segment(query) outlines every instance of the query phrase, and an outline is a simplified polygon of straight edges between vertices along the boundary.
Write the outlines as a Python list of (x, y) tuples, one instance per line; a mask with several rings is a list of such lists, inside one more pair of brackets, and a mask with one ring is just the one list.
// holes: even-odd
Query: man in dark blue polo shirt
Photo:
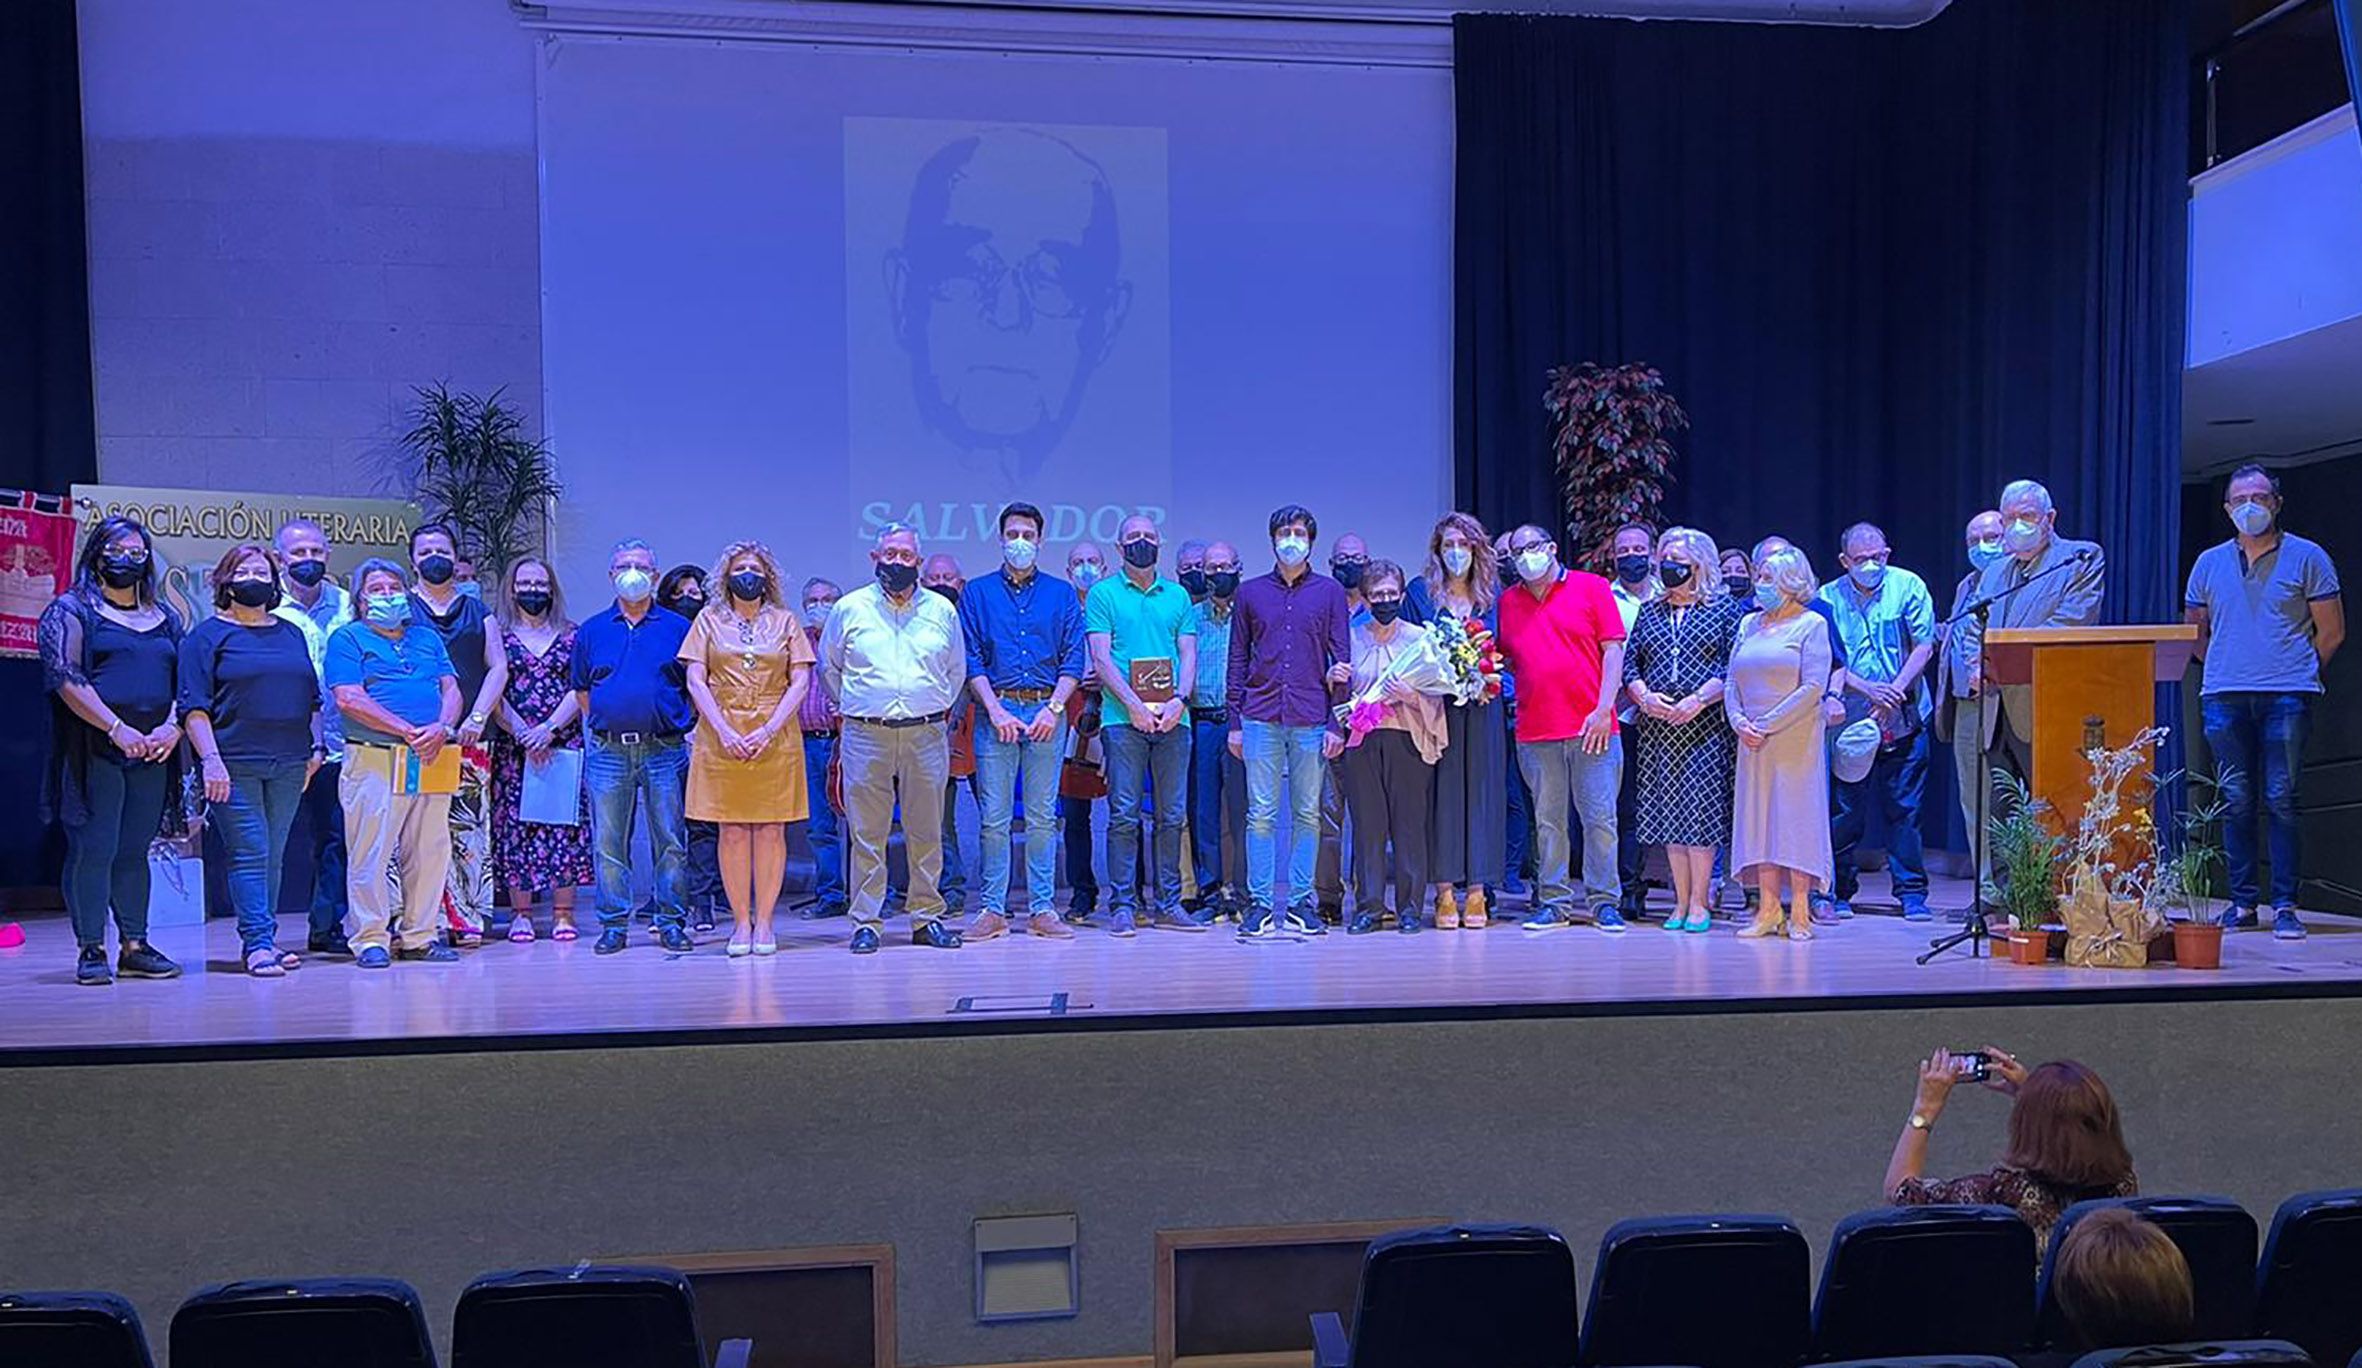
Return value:
[(685, 923), (687, 734), (694, 720), (677, 657), (689, 626), (686, 619), (655, 604), (656, 562), (646, 542), (630, 538), (616, 545), (609, 566), (617, 597), (613, 608), (582, 621), (577, 633), (572, 682), (580, 697), (588, 737), (584, 769), (591, 806), (598, 875), (599, 955), (626, 950), (633, 907), (630, 850), (635, 807), (644, 800), (655, 875), (656, 920), (663, 949), (682, 954), (694, 949)]

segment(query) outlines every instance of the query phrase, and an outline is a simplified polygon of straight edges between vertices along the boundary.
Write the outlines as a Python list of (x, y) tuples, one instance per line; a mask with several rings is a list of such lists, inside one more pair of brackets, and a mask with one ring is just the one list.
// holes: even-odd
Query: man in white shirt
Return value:
[[(347, 909), (344, 822), (339, 795), (344, 749), (342, 714), (324, 690), (320, 740), (328, 753), (307, 785), (287, 845), (307, 852), (314, 882), (305, 912), (308, 924), (307, 949), (314, 954), (351, 954), (343, 924)], [(273, 541), (285, 567), (284, 595), (273, 614), (303, 629), (318, 673), (324, 674), (325, 639), (352, 618), (350, 597), (329, 572), (330, 548), (323, 528), (312, 519), (296, 518), (281, 525)]]
[(822, 682), (843, 715), (837, 750), (848, 829), (847, 849), (853, 953), (872, 954), (879, 948), (881, 915), (887, 887), (886, 848), (899, 796), (909, 876), (907, 904), (913, 920), (913, 944), (949, 949), (961, 946), (959, 932), (942, 924), (942, 799), (949, 772), (948, 721), (965, 676), (965, 643), (956, 612), (947, 598), (919, 587), (922, 556), (916, 531), (892, 522), (880, 528), (871, 554), (876, 582), (842, 595), (822, 632), (818, 648)]

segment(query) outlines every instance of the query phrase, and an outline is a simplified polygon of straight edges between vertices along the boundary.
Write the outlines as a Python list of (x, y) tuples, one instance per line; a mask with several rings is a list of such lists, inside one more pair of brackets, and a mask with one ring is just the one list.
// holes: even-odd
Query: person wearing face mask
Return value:
[[(1427, 887), (1435, 764), (1447, 748), (1443, 701), (1396, 681), (1383, 689), (1381, 720), (1347, 749), (1335, 767), (1352, 813), (1355, 910), (1346, 933), (1358, 936), (1376, 931), (1386, 912), (1390, 866), (1397, 931), (1413, 935), (1421, 929)], [(1381, 559), (1372, 561), (1362, 580), (1369, 620), (1353, 627), (1350, 689), (1355, 696), (1374, 687), (1404, 652), (1417, 649), (1428, 629), (1404, 620), (1406, 575), (1398, 564)]]
[(1197, 673), (1188, 698), (1192, 739), (1188, 792), (1191, 859), (1198, 882), (1197, 914), (1209, 924), (1242, 917), (1246, 890), (1245, 851), (1246, 776), (1243, 761), (1227, 750), (1229, 646), (1241, 576), (1241, 559), (1234, 545), (1218, 540), (1206, 545), (1203, 562), (1208, 594), (1192, 608), (1197, 644)]
[(779, 566), (769, 549), (759, 541), (741, 540), (726, 546), (707, 580), (723, 592), (694, 619), (679, 651), (686, 687), (700, 720), (691, 751), (686, 800), (686, 817), (718, 826), (718, 866), (734, 922), (726, 953), (731, 958), (773, 955), (778, 948), (772, 922), (785, 874), (785, 825), (807, 820), (809, 805), (798, 715), (815, 657), (814, 648), (786, 603)]
[(1191, 538), (1181, 543), (1176, 556), (1176, 579), (1188, 594), (1193, 604), (1202, 604), (1208, 598), (1209, 586), (1207, 563), (1211, 544), (1203, 538)]
[(2322, 672), (2346, 635), (2340, 583), (2330, 557), (2318, 543), (2280, 528), (2281, 494), (2277, 476), (2252, 463), (2231, 472), (2223, 501), (2236, 536), (2199, 554), (2185, 592), (2185, 619), (2199, 627), (2198, 653), (2204, 665), (2200, 703), (2205, 736), (2221, 779), (2224, 843), (2231, 898), (2224, 925), (2255, 926), (2263, 894), (2257, 870), (2255, 831), (2259, 796), (2265, 819), (2275, 937), (2301, 940), (2306, 931), (2296, 909), (2302, 871), (2297, 788), (2312, 706), (2323, 692)]
[[(1538, 839), (1530, 791), (1512, 749), (1506, 763), (1507, 826), (1501, 892), (1507, 896), (1531, 899)], [(1496, 657), (1499, 661), (1504, 730), (1513, 742), (1516, 735), (1517, 689), (1514, 669), (1498, 649), (1496, 621)], [(1497, 534), (1492, 547), (1496, 582), (1504, 590), (1518, 583), (1514, 560), (1507, 549), (1511, 533)]]
[(644, 812), (655, 879), (656, 921), (660, 943), (671, 953), (686, 954), (695, 948), (686, 923), (687, 875), (685, 800), (689, 750), (685, 739), (696, 720), (678, 657), (690, 622), (656, 603), (656, 561), (646, 541), (629, 537), (614, 546), (609, 562), (615, 602), (577, 627), (571, 680), (586, 729), (585, 785), (590, 797), (601, 931), (595, 949), (601, 956), (627, 950), (632, 912), (632, 836), (635, 819)]
[(411, 761), (432, 766), (453, 742), (464, 699), (451, 660), (439, 634), (412, 621), (413, 596), (406, 591), (402, 567), (373, 557), (356, 569), (351, 586), (360, 614), (329, 638), (324, 681), (343, 717), (348, 755), (340, 783), (348, 856), (348, 935), (360, 970), (387, 969), (395, 959), (450, 963), (459, 955), (439, 939), (438, 915), (444, 903), (451, 850), (450, 793), (414, 792), (406, 778)]
[[(1504, 882), (1510, 785), (1504, 703), (1490, 694), (1467, 704), (1443, 701), (1445, 741), (1436, 765), (1428, 869), (1435, 898), (1434, 925), (1438, 930), (1483, 929), (1489, 925), (1493, 891)], [(1405, 598), (1403, 619), (1426, 625), (1449, 617), (1483, 645), (1484, 656), (1492, 659), (1500, 582), (1484, 526), (1470, 515), (1456, 512), (1445, 514), (1431, 529), (1424, 573), (1410, 581)]]
[[(687, 820), (685, 824), (686, 896), (688, 922), (694, 934), (715, 930), (719, 910), (727, 905), (719, 868), (719, 826), (710, 822)], [(659, 579), (655, 602), (692, 624), (713, 596), (707, 583), (707, 567), (684, 562), (666, 571)], [(660, 934), (655, 922), (655, 905), (653, 899), (642, 904), (635, 914), (652, 937)], [(808, 690), (807, 701), (820, 690)]]
[[(1636, 733), (1632, 727), (1640, 712), (1626, 700), (1620, 700), (1618, 711), (1618, 741), (1623, 750), (1622, 780), (1618, 798), (1618, 876), (1623, 898), (1622, 914), (1629, 920), (1638, 920), (1646, 914), (1646, 846), (1636, 837), (1639, 770), (1632, 750)], [(1641, 608), (1661, 596), (1664, 589), (1658, 577), (1655, 552), (1658, 536), (1652, 524), (1632, 522), (1617, 529), (1609, 544), (1613, 571), (1610, 585), (1629, 638)]]
[[(180, 791), (180, 731), (175, 714), (178, 654), (184, 632), (179, 616), (156, 596), (157, 575), (149, 532), (134, 519), (109, 515), (90, 531), (77, 558), (73, 585), (42, 612), (37, 629), (44, 684), (52, 696), (52, 746), (41, 789), (40, 816), (63, 825), (67, 846), (62, 889), (78, 944), (77, 983), (111, 985), (119, 974), (131, 978), (170, 978), (180, 967), (147, 942), (150, 883), (149, 846), (167, 823), (168, 796)], [(110, 967), (103, 943), (110, 909), (117, 928), (120, 954)]]
[[(1987, 567), (1977, 583), (1977, 599), (1994, 601), (1983, 625), (1971, 617), (1954, 628), (1963, 640), (1968, 696), (1983, 694), (1982, 632), (1987, 629), (2040, 629), (2091, 625), (2098, 622), (2105, 590), (2105, 558), (2098, 544), (2058, 537), (2055, 508), (2049, 491), (2037, 481), (2021, 479), (2006, 485), (1998, 506), (2003, 522), (2002, 557)], [(2031, 685), (2008, 685), (1999, 690), (2001, 707), (1983, 709), (1987, 750), (1998, 742), (2002, 760), (2021, 776), (2031, 775), (2033, 717)]]
[[(1320, 832), (1314, 867), (1314, 885), (1320, 917), (1330, 926), (1342, 925), (1345, 872), (1344, 856), (1350, 812), (1335, 766), (1323, 771)], [(1372, 620), (1360, 583), (1371, 561), (1364, 538), (1350, 531), (1337, 537), (1329, 563), (1332, 576), (1345, 591), (1349, 611), (1348, 630)]]
[(509, 669), (493, 732), (493, 859), (498, 879), (508, 890), (512, 915), (508, 938), (513, 943), (531, 943), (537, 936), (533, 907), (543, 891), (551, 895), (554, 939), (575, 940), (574, 891), (594, 882), (594, 863), (587, 791), (579, 789), (572, 823), (526, 821), (521, 807), (528, 771), (548, 764), (553, 753), (570, 752), (578, 763), (583, 744), (578, 697), (571, 685), (579, 629), (566, 613), (562, 589), (551, 564), (539, 557), (523, 557), (509, 566), (497, 636)]
[(455, 555), (452, 582), (460, 594), (481, 600), (483, 596), (474, 559), (470, 553), (463, 551)]
[[(1103, 755), (1099, 725), (1101, 690), (1096, 674), (1086, 669), (1086, 676), (1067, 703), (1067, 721), (1072, 736), (1067, 761), (1061, 768), (1059, 811), (1063, 869), (1071, 897), (1064, 918), (1071, 924), (1087, 924), (1096, 911), (1099, 886), (1094, 868), (1093, 804), (1105, 795)], [(1069, 550), (1066, 570), (1079, 602), (1087, 602), (1090, 589), (1106, 577), (1106, 555), (1096, 543), (1082, 541)]]
[[(845, 877), (843, 813), (827, 779), (834, 763), (841, 724), (835, 701), (817, 681), (806, 691), (798, 717), (802, 736), (809, 812), (806, 831), (815, 866), (813, 893), (798, 915), (807, 920), (822, 920), (845, 916), (848, 910)], [(812, 576), (801, 585), (800, 596), (804, 632), (815, 651), (826, 623), (843, 591), (834, 581)]]
[[(1754, 605), (1754, 578), (1748, 550), (1738, 547), (1726, 547), (1721, 550), (1719, 562), (1720, 587), (1727, 598), (1736, 605), (1742, 617)], [(1729, 847), (1726, 841), (1715, 851), (1709, 901), (1714, 910), (1743, 914), (1752, 907), (1755, 894), (1752, 888), (1742, 888), (1741, 881), (1727, 879)]]
[(216, 614), (189, 632), (179, 649), (179, 703), (192, 749), (198, 758), (212, 822), (221, 833), (245, 970), (255, 977), (280, 977), (300, 961), (277, 947), (276, 901), (286, 844), (305, 786), (326, 756), (319, 732), (320, 676), (303, 629), (273, 613), (281, 597), (281, 565), (274, 550), (248, 542), (229, 549), (211, 573)]
[[(1971, 571), (1959, 581), (1947, 616), (1939, 628), (1932, 724), (1934, 736), (1951, 747), (1964, 830), (1969, 835), (1980, 880), (1990, 882), (1989, 857), (1978, 818), (1979, 806), (1977, 785), (1988, 780), (1988, 730), (1979, 723), (1983, 705), (1970, 691), (1969, 639), (1960, 629), (1984, 571), (2003, 556), (2003, 520), (1998, 510), (1983, 510), (1967, 523), (1963, 540)], [(1957, 921), (1966, 915), (1961, 909), (1948, 911), (1947, 918)]]
[(463, 948), (481, 945), (493, 905), (493, 876), (488, 798), (491, 756), (483, 741), (492, 715), (506, 687), (506, 664), (488, 608), (481, 598), (464, 592), (455, 535), (449, 524), (429, 521), (414, 527), (409, 544), (414, 573), (412, 617), (419, 625), (440, 637), (457, 673), (463, 700), (463, 717), (453, 738), (460, 752), (460, 789), (450, 797), (451, 853), (443, 913), (454, 941)]
[(1922, 678), (1937, 646), (1933, 601), (1924, 580), (1909, 569), (1892, 565), (1889, 542), (1881, 529), (1866, 522), (1847, 528), (1841, 537), (1839, 563), (1844, 575), (1821, 588), (1820, 595), (1848, 663), (1844, 677), (1850, 697), (1848, 717), (1865, 716), (1876, 724), (1880, 739), (1868, 774), (1855, 781), (1832, 780), (1833, 888), (1813, 897), (1815, 917), (1832, 922), (1847, 912), (1858, 887), (1857, 848), (1865, 832), (1871, 803), (1881, 806), (1888, 833), (1888, 871), (1904, 920), (1929, 921), (1928, 883), (1919, 818), (1927, 781), (1930, 699)]
[[(316, 953), (350, 955), (342, 926), (346, 911), (343, 818), (336, 798), (345, 751), (339, 710), (324, 702), (319, 716), (325, 759), (309, 780), (288, 839), (291, 847), (307, 853), (312, 882), (308, 894), (296, 889), (297, 904), (308, 914), (307, 950)], [(307, 641), (323, 661), (326, 638), (350, 619), (350, 596), (331, 576), (329, 548), (324, 530), (313, 520), (296, 517), (279, 527), (273, 541), (284, 567), (282, 600), (273, 613), (311, 627)]]
[(1765, 552), (1758, 565), (1757, 610), (1746, 615), (1732, 644), (1724, 701), (1726, 717), (1740, 744), (1734, 791), (1731, 866), (1738, 877), (1755, 882), (1758, 892), (1757, 919), (1738, 934), (1749, 939), (1785, 933), (1792, 942), (1815, 938), (1809, 896), (1830, 881), (1829, 764), (1825, 742), (1827, 724), (1820, 703), (1830, 686), (1832, 637), (1826, 618), (1807, 609), (1818, 587), (1806, 555), (1789, 544)]
[(1621, 784), (1622, 750), (1617, 743), (1616, 706), (1623, 680), (1626, 632), (1612, 592), (1605, 578), (1561, 566), (1555, 541), (1542, 529), (1528, 523), (1511, 532), (1509, 546), (1518, 586), (1504, 591), (1500, 607), (1500, 651), (1518, 678), (1517, 756), (1532, 798), (1538, 832), (1539, 864), (1534, 913), (1523, 924), (1528, 931), (1550, 931), (1575, 924), (1569, 812), (1580, 822), (1585, 901), (1599, 930), (1613, 934), (1626, 930), (1617, 866), (1617, 795)]
[(907, 905), (913, 921), (913, 944), (955, 950), (963, 941), (958, 931), (943, 924), (941, 795), (949, 778), (947, 724), (965, 678), (966, 646), (958, 616), (947, 597), (920, 588), (921, 551), (917, 531), (901, 523), (880, 526), (870, 555), (875, 580), (844, 595), (830, 615), (819, 644), (821, 678), (842, 711), (838, 762), (847, 817), (853, 953), (877, 952), (887, 885), (886, 849), (897, 808), (897, 793), (911, 796), (899, 808), (910, 872)]
[[(942, 831), (943, 867), (940, 886), (949, 916), (963, 915), (967, 903), (969, 863), (962, 842), (958, 818), (959, 796), (964, 788), (971, 802), (975, 802), (976, 758), (973, 729), (975, 701), (963, 684), (955, 699), (948, 725), (948, 778), (942, 803)], [(941, 552), (928, 556), (921, 568), (920, 587), (944, 598), (957, 610), (966, 589), (965, 574), (955, 556)], [(900, 906), (904, 891), (900, 885), (889, 885), (889, 907)]]
[[(1243, 761), (1247, 777), (1247, 906), (1241, 936), (1262, 939), (1281, 929), (1305, 938), (1325, 934), (1326, 924), (1315, 902), (1315, 860), (1326, 771), (1343, 749), (1344, 733), (1332, 712), (1351, 676), (1351, 608), (1347, 592), (1337, 581), (1312, 571), (1310, 560), (1318, 529), (1313, 513), (1292, 503), (1273, 512), (1267, 524), (1276, 562), (1273, 572), (1242, 583), (1235, 603), (1227, 669), (1228, 750)], [(1277, 845), (1277, 827), (1283, 790), (1288, 804), (1291, 849), (1283, 856)], [(1278, 870), (1284, 859), (1289, 899), (1283, 915), (1274, 908)]]
[(1719, 559), (1711, 539), (1693, 528), (1669, 528), (1656, 547), (1657, 574), (1664, 592), (1641, 609), (1627, 643), (1623, 679), (1625, 696), (1636, 709), (1632, 761), (1640, 774), (1633, 836), (1638, 842), (1665, 846), (1676, 901), (1663, 929), (1702, 934), (1711, 930), (1710, 887), (1714, 851), (1729, 840), (1736, 742), (1720, 705), (1727, 674), (1730, 643), (1743, 613), (1707, 574)]
[[(1190, 740), (1186, 701), (1195, 682), (1197, 643), (1192, 606), (1180, 585), (1157, 574), (1161, 545), (1154, 520), (1134, 515), (1118, 528), (1122, 573), (1095, 586), (1084, 603), (1084, 622), (1091, 662), (1101, 684), (1101, 733), (1109, 792), (1108, 863), (1111, 936), (1127, 937), (1137, 930), (1136, 903), (1146, 899), (1145, 920), (1153, 927), (1195, 932), (1207, 927), (1181, 907), (1180, 853), (1187, 794)], [(1152, 862), (1145, 880), (1139, 876), (1142, 830), (1150, 831)], [(1154, 806), (1143, 823), (1143, 797)], [(1153, 698), (1142, 695), (1153, 679)]]
[(978, 908), (965, 929), (964, 940), (988, 940), (1007, 933), (1012, 827), (1019, 802), (1026, 816), (1023, 927), (1033, 935), (1064, 940), (1074, 934), (1056, 911), (1056, 793), (1067, 736), (1066, 707), (1088, 670), (1081, 602), (1070, 585), (1038, 568), (1043, 515), (1032, 503), (1012, 502), (1001, 510), (997, 526), (1002, 540), (1002, 566), (963, 589), (958, 609), (966, 648), (966, 678), (976, 714), (970, 725), (980, 812)]

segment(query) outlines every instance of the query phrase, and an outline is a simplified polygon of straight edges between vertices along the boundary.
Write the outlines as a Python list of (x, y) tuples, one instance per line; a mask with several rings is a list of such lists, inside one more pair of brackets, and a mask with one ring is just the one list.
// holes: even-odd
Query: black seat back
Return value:
[(2295, 1343), (2326, 1368), (2336, 1368), (2362, 1355), (2362, 1188), (2300, 1194), (2283, 1202), (2273, 1218), (2260, 1261), (2253, 1333)]
[(1855, 1360), (1817, 1364), (1815, 1368), (2021, 1368), (2017, 1362), (2007, 1357), (1977, 1354), (1938, 1354), (1932, 1355), (1878, 1356)]
[(573, 1269), (523, 1270), (490, 1274), (476, 1280), (461, 1295), (453, 1318), (452, 1368), (704, 1368), (690, 1285), (680, 1272), (664, 1268), (584, 1265)]
[(2315, 1361), (2295, 1344), (2277, 1340), (2226, 1340), (2103, 1350), (2087, 1354), (2076, 1360), (2072, 1368), (2309, 1368)]
[(174, 1315), (169, 1335), (172, 1368), (433, 1368), (435, 1358), (418, 1295), (408, 1284), (392, 1279), (315, 1279), (238, 1282), (210, 1287), (187, 1299)]
[(150, 1353), (138, 1315), (126, 1298), (107, 1292), (62, 1291), (58, 1292), (0, 1292), (0, 1364), (14, 1368), (153, 1368)]
[(1352, 1323), (1351, 1360), (1354, 1368), (1425, 1368), (1454, 1363), (1482, 1364), (1490, 1368), (1573, 1368), (1577, 1351), (1578, 1294), (1572, 1253), (1557, 1232), (1537, 1226), (1439, 1226), (1393, 1233), (1373, 1242), (1367, 1251)]
[(1860, 1213), (1840, 1222), (1831, 1241), (1814, 1310), (1814, 1357), (1821, 1359), (1857, 1359), (1881, 1356), (1941, 1354), (2008, 1355), (2031, 1345), (2034, 1321), (2035, 1242), (2032, 1230), (2012, 1209), (1998, 1206), (1891, 1207)]
[(1699, 1368), (1782, 1368), (1802, 1361), (1810, 1344), (1809, 1254), (1802, 1234), (1785, 1218), (1754, 1215), (1724, 1215), (1624, 1221), (1611, 1228), (1603, 1238), (1582, 1330), (1581, 1362), (1588, 1366), (1678, 1364)]
[(2078, 1203), (2060, 1217), (2045, 1257), (2038, 1292), (2038, 1331), (2045, 1343), (2056, 1346), (2069, 1342), (2065, 1319), (2056, 1297), (2053, 1279), (2058, 1253), (2073, 1225), (2092, 1212), (2109, 1206), (2129, 1209), (2160, 1227), (2182, 1252), (2192, 1275), (2194, 1294), (2194, 1335), (2203, 1341), (2235, 1342), (2252, 1333), (2255, 1302), (2257, 1231), (2253, 1217), (2236, 1203), (2218, 1196), (2117, 1198)]

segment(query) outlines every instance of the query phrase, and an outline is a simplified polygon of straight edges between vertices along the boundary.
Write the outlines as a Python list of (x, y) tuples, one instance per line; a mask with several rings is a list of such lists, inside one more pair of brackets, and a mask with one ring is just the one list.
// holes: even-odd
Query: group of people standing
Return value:
[[(1234, 916), (1245, 939), (1488, 926), (1530, 843), (1535, 876), (1524, 928), (1624, 930), (1641, 911), (1641, 852), (1663, 846), (1674, 886), (1666, 931), (1708, 932), (1724, 873), (1752, 889), (1742, 936), (1804, 939), (1852, 914), (1857, 849), (1876, 806), (1902, 916), (1932, 917), (1919, 824), (1933, 735), (1950, 735), (1965, 805), (1997, 767), (2026, 768), (2031, 719), (2023, 690), (1986, 686), (1979, 625), (2064, 626), (2096, 621), (2105, 577), (2098, 547), (2057, 537), (2049, 492), (2020, 480), (1966, 529), (1970, 563), (1946, 620), (1873, 524), (1848, 527), (1826, 584), (1801, 548), (1774, 536), (1740, 552), (1691, 527), (1618, 529), (1611, 577), (1567, 567), (1550, 532), (1529, 524), (1497, 537), (1464, 512), (1437, 520), (1415, 572), (1342, 535), (1316, 571), (1317, 517), (1289, 504), (1268, 519), (1272, 569), (1251, 578), (1230, 542), (1184, 542), (1167, 579), (1161, 528), (1143, 516), (1121, 525), (1114, 573), (1097, 544), (1072, 547), (1061, 579), (1041, 566), (1043, 514), (1021, 501), (1000, 511), (1001, 565), (972, 581), (902, 524), (877, 531), (868, 584), (809, 579), (792, 605), (776, 557), (754, 540), (662, 574), (644, 541), (619, 542), (609, 560), (614, 602), (577, 623), (550, 564), (530, 556), (507, 566), (492, 603), (468, 584), (453, 531), (430, 522), (411, 533), (408, 566), (371, 558), (336, 585), (323, 532), (305, 520), (226, 553), (210, 575), (216, 614), (190, 629), (157, 597), (152, 543), (136, 520), (107, 518), (85, 540), (73, 587), (43, 615), (40, 642), (60, 728), (45, 793), (70, 838), (65, 884), (86, 983), (179, 972), (146, 938), (148, 842), (171, 818), (183, 754), (193, 759), (224, 847), (247, 973), (275, 978), (301, 961), (277, 942), (276, 900), (289, 833), (303, 826), (318, 875), (306, 948), (378, 969), (398, 959), (449, 961), (487, 936), (497, 883), (508, 888), (510, 941), (537, 939), (536, 901), (549, 894), (553, 938), (574, 940), (574, 889), (595, 885), (600, 955), (630, 947), (634, 822), (648, 830), (658, 942), (680, 954), (728, 908), (730, 957), (773, 955), (789, 823), (805, 823), (818, 866), (809, 917), (850, 916), (855, 953), (875, 952), (897, 896), (917, 945), (946, 949), (1015, 932), (1065, 940), (1099, 911), (1090, 847), (1093, 770), (1107, 803), (1105, 932), (1201, 931)], [(2279, 532), (2277, 485), (2256, 469), (2235, 475), (2226, 504), (2240, 537), (2200, 559), (2189, 601), (2211, 644), (2206, 713), (2232, 805), (2233, 918), (2255, 915), (2252, 768), (2272, 814), (2275, 912), (2294, 923), (2293, 759), (2307, 694), (2343, 633), (2334, 572), (2315, 544)], [(1487, 687), (1471, 697), (1420, 692), (1390, 668), (1447, 618), (1483, 654)], [(952, 825), (963, 785), (980, 811), (972, 915), (952, 925), (971, 884)], [(893, 889), (888, 838), (900, 823), (907, 876)], [(574, 787), (535, 803), (525, 795), (552, 771)], [(1023, 816), (1023, 874), (1012, 881), (1014, 829)], [(1378, 703), (1349, 731), (1341, 703)], [(1062, 828), (1070, 904), (1056, 900)]]

